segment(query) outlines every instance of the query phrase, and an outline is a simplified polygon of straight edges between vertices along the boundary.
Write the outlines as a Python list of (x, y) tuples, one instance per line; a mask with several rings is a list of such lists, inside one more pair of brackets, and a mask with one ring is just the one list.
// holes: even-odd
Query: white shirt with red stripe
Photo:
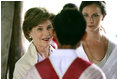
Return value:
[(25, 78), (32, 79), (80, 79), (78, 78), (83, 79), (104, 79), (105, 77), (104, 73), (102, 72), (100, 68), (99, 68), (95, 65), (82, 59), (82, 58), (77, 57), (77, 55), (75, 51), (76, 50), (70, 49), (57, 49), (59, 50), (55, 50), (51, 56), (50, 54), (50, 57), (38, 63), (29, 71), (25, 77)]
[(58, 49), (58, 47), (57, 40), (54, 38), (53, 38), (50, 43), (50, 44), (54, 49)]

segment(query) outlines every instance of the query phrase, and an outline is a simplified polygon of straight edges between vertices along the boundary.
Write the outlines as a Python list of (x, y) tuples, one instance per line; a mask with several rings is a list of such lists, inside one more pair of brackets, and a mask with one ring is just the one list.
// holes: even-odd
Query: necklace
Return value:
[[(104, 56), (100, 59), (96, 59), (93, 55), (93, 54), (86, 40), (85, 39), (85, 43), (88, 50), (92, 58), (92, 60), (90, 60), (96, 64), (100, 62), (104, 57)], [(105, 43), (101, 37), (101, 41), (103, 41), (104, 45), (104, 54), (105, 52)]]

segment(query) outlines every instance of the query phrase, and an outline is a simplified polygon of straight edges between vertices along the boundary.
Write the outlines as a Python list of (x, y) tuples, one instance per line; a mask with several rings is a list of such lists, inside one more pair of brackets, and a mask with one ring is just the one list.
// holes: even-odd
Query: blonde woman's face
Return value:
[(47, 20), (45, 21), (33, 28), (32, 29), (30, 33), (30, 35), (32, 38), (35, 46), (45, 47), (49, 46), (50, 42), (52, 39), (52, 34), (53, 28), (52, 24), (50, 20)]
[(100, 8), (95, 4), (90, 4), (92, 5), (89, 5), (83, 8), (82, 14), (83, 14), (86, 20), (87, 24), (87, 31), (94, 31), (98, 29), (99, 29), (101, 22), (102, 21), (104, 17), (101, 12)]

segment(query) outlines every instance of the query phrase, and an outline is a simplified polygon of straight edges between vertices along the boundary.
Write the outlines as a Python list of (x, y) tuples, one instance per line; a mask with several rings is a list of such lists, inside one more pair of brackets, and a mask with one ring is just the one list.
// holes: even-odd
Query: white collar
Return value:
[[(39, 62), (45, 59), (46, 58), (44, 58), (39, 54), (41, 53), (37, 53), (38, 55), (38, 62)], [(50, 50), (49, 55), (51, 55), (53, 51), (53, 49), (50, 45)]]

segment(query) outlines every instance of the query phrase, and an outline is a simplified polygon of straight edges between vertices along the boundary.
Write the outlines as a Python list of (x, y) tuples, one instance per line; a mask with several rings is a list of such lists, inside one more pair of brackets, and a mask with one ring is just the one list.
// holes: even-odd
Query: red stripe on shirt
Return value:
[(87, 67), (91, 65), (92, 64), (86, 61), (81, 58), (76, 58), (70, 66), (66, 72), (63, 77), (63, 79), (78, 79), (82, 73)]
[(48, 58), (43, 61), (36, 64), (35, 66), (38, 72), (42, 79), (59, 79), (59, 78), (54, 69), (50, 61), (49, 62), (49, 58)]

